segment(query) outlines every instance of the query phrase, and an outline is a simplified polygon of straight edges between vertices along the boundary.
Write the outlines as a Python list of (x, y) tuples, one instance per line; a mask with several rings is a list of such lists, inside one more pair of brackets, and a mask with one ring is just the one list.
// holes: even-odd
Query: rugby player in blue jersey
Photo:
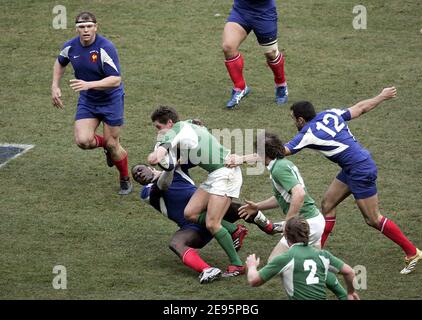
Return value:
[[(79, 35), (65, 43), (54, 65), (52, 87), (52, 104), (58, 108), (64, 108), (60, 86), (60, 81), (70, 61), (74, 70), (75, 79), (70, 80), (70, 85), (73, 90), (80, 93), (75, 117), (74, 134), (76, 144), (83, 149), (92, 149), (100, 147), (105, 149), (107, 164), (111, 167), (115, 165), (120, 174), (120, 189), (119, 194), (126, 195), (133, 191), (128, 172), (128, 157), (127, 153), (120, 144), (119, 139), (121, 128), (124, 122), (124, 93), (118, 55), (112, 42), (97, 34), (97, 23), (96, 18), (91, 12), (81, 12), (76, 18), (76, 30)], [(95, 134), (100, 122), (103, 122), (103, 136)]]
[(329, 159), (340, 166), (341, 170), (337, 176), (332, 182), (325, 194), (322, 201), (322, 212), (325, 216), (326, 224), (322, 240), (322, 246), (335, 225), (336, 218), (336, 206), (352, 194), (367, 224), (378, 230), (401, 247), (405, 253), (405, 267), (401, 270), (401, 274), (407, 274), (413, 271), (418, 261), (422, 259), (422, 252), (413, 245), (394, 222), (382, 215), (379, 209), (376, 183), (377, 175), (377, 168), (369, 152), (359, 144), (348, 128), (347, 121), (355, 119), (372, 110), (384, 101), (396, 97), (396, 87), (384, 88), (381, 93), (373, 98), (361, 101), (349, 108), (343, 109), (330, 109), (317, 114), (313, 105), (307, 101), (296, 102), (291, 107), (292, 117), (299, 132), (292, 140), (285, 145), (286, 155), (294, 154), (305, 148), (313, 149), (320, 152)]
[(278, 18), (275, 0), (234, 0), (233, 7), (225, 25), (223, 33), (222, 46), (225, 58), (225, 64), (233, 84), (232, 94), (231, 98), (227, 103), (226, 107), (230, 109), (235, 107), (240, 103), (241, 99), (249, 94), (250, 89), (246, 84), (243, 74), (243, 70), (244, 62), (243, 57), (239, 51), (239, 47), (251, 31), (254, 32), (258, 42), (262, 49), (268, 64), (274, 75), (276, 104), (283, 104), (288, 102), (288, 94), (287, 85), (284, 73), (284, 57), (278, 49), (277, 36), (278, 29), (277, 22)]
[[(141, 199), (147, 202), (166, 217), (174, 222), (179, 226), (179, 230), (175, 232), (170, 241), (169, 247), (182, 261), (186, 266), (200, 273), (199, 278), (200, 283), (209, 283), (221, 277), (221, 270), (215, 267), (208, 265), (199, 255), (196, 249), (204, 247), (213, 237), (206, 227), (191, 222), (185, 219), (184, 212), (186, 206), (197, 188), (189, 175), (188, 169), (189, 165), (178, 166), (175, 170), (167, 171), (160, 171), (148, 166), (139, 163), (132, 168), (132, 175), (134, 180), (143, 185), (140, 194)], [(237, 226), (232, 223), (239, 219), (238, 212), (239, 204), (232, 203), (222, 221), (222, 225), (229, 231), (232, 237), (235, 249), (239, 250), (247, 233), (247, 229), (241, 224)], [(255, 224), (268, 234), (272, 234), (281, 232), (281, 224), (273, 223), (269, 221), (262, 213), (246, 221)]]

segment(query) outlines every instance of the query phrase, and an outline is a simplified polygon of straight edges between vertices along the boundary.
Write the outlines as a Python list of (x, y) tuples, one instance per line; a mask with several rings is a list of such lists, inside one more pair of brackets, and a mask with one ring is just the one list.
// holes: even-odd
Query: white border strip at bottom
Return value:
[(18, 144), (0, 144), (0, 147), (10, 147), (23, 148), (24, 150), (10, 158), (3, 163), (0, 164), (0, 168), (4, 166), (10, 161), (22, 155), (34, 147), (36, 145)]

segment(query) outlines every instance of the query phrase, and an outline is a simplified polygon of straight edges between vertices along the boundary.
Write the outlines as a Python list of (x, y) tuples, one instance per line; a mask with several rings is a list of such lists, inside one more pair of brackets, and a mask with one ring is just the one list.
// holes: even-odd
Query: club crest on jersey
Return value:
[(91, 62), (96, 63), (98, 59), (98, 53), (97, 51), (94, 51), (90, 52), (90, 54)]

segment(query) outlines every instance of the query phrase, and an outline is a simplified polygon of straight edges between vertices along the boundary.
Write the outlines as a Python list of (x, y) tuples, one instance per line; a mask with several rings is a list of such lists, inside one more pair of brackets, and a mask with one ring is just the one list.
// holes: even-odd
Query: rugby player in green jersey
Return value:
[(231, 235), (221, 224), (223, 217), (231, 203), (233, 198), (239, 198), (242, 181), (241, 168), (225, 168), (225, 161), (230, 151), (222, 146), (206, 127), (195, 124), (191, 121), (180, 121), (177, 112), (173, 108), (162, 106), (153, 112), (151, 119), (159, 134), (159, 146), (148, 157), (149, 164), (154, 165), (159, 164), (168, 157), (167, 163), (176, 163), (175, 154), (180, 153), (179, 162), (198, 166), (208, 172), (208, 179), (200, 185), (191, 198), (184, 211), (185, 219), (205, 226), (215, 238), (226, 253), (231, 261), (223, 277), (237, 276), (245, 273), (245, 268), (234, 247)]
[[(258, 212), (266, 210), (280, 207), (283, 212), (286, 216), (286, 222), (293, 217), (300, 216), (307, 220), (310, 230), (308, 240), (309, 245), (314, 246), (319, 249), (321, 248), (321, 237), (323, 233), (325, 225), (325, 219), (316, 206), (314, 201), (309, 195), (305, 186), (304, 181), (297, 167), (290, 161), (284, 158), (284, 149), (283, 144), (277, 135), (270, 133), (265, 133), (264, 139), (258, 138), (258, 143), (265, 143), (265, 155), (258, 155), (264, 160), (271, 177), (273, 196), (265, 200), (255, 203), (251, 201), (246, 201), (246, 204), (239, 208), (239, 214), (242, 218), (247, 219)], [(344, 289), (338, 282), (334, 274), (329, 272), (327, 276), (327, 287), (340, 299), (346, 299), (347, 295)], [(289, 243), (284, 235), (272, 251), (268, 260), (270, 261), (277, 256), (289, 250)]]
[(353, 283), (355, 275), (354, 270), (348, 265), (325, 250), (319, 250), (309, 245), (309, 233), (310, 229), (306, 219), (300, 216), (295, 216), (287, 221), (285, 225), (284, 234), (290, 247), (288, 251), (273, 258), (268, 264), (258, 271), (257, 268), (261, 259), (256, 258), (255, 254), (249, 255), (246, 262), (248, 270), (247, 275), (248, 283), (252, 286), (260, 286), (278, 274), (281, 275), (284, 288), (289, 298), (295, 300), (321, 300), (326, 299), (327, 275), (331, 272), (339, 273), (343, 275), (347, 288), (347, 300), (359, 300), (359, 297), (354, 288)]

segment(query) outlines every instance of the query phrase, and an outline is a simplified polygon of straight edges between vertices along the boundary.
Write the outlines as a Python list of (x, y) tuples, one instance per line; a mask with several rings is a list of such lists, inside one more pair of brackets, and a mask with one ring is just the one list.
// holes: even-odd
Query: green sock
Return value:
[(223, 227), (221, 227), (221, 228), (214, 236), (220, 245), (224, 250), (228, 256), (232, 265), (240, 266), (244, 265), (243, 264), (234, 248), (233, 243), (231, 236), (227, 230)]
[(223, 219), (221, 222), (221, 225), (225, 228), (226, 228), (229, 233), (232, 234), (237, 230), (237, 225), (233, 223), (227, 221)]
[(334, 293), (339, 300), (347, 300), (347, 292), (339, 282), (336, 277), (334, 273), (330, 272), (328, 272), (326, 281), (326, 285), (328, 289)]
[(202, 212), (198, 218), (197, 224), (201, 225), (202, 226), (206, 226), (206, 212)]

